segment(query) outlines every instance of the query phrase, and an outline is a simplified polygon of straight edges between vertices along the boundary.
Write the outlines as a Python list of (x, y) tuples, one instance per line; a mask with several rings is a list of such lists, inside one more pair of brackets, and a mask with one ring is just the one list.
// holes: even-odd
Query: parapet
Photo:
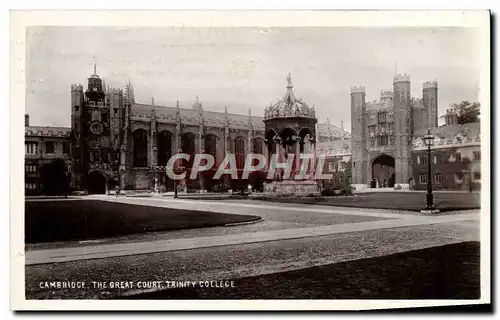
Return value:
[(399, 82), (410, 82), (410, 74), (398, 74), (393, 77), (394, 83)]
[(422, 98), (418, 98), (412, 97), (411, 99), (412, 103), (412, 107), (415, 108), (422, 108), (424, 107), (423, 103), (423, 99)]
[(350, 91), (351, 94), (356, 93), (365, 93), (365, 86), (351, 86)]
[(423, 89), (433, 89), (437, 88), (438, 84), (437, 81), (426, 81), (424, 82), (423, 83)]
[(389, 98), (393, 98), (393, 96), (394, 96), (392, 91), (384, 90), (385, 91), (381, 91), (380, 96), (380, 98), (381, 100)]
[(83, 87), (82, 85), (72, 84), (71, 85), (71, 91), (83, 91)]
[(111, 94), (121, 94), (119, 95), (123, 94), (123, 90), (122, 89), (112, 88), (107, 91)]

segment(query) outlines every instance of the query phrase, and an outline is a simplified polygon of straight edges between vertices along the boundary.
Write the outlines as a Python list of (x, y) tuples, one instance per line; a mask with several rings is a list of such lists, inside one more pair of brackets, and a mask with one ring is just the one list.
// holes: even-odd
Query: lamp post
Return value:
[(428, 166), (427, 189), (426, 202), (427, 202), (425, 210), (420, 211), (426, 213), (436, 213), (440, 211), (434, 207), (433, 202), (432, 182), (431, 163), (431, 147), (433, 146), (434, 140), (434, 135), (432, 135), (430, 130), (429, 128), (427, 134), (423, 137), (426, 147), (427, 145), (427, 152), (428, 156), (427, 158)]

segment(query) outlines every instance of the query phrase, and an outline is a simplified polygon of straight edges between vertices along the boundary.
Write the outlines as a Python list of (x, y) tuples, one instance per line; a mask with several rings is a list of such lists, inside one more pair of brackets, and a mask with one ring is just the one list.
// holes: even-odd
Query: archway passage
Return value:
[(92, 171), (87, 177), (87, 190), (89, 194), (105, 194), (106, 192), (106, 179), (103, 174), (98, 171)]
[(372, 164), (372, 180), (370, 184), (372, 188), (390, 187), (394, 187), (395, 181), (395, 160), (393, 157), (386, 155), (381, 155), (374, 160)]
[(69, 179), (67, 175), (67, 167), (63, 160), (58, 159), (51, 162), (42, 166), (40, 170), (41, 181), (42, 189), (42, 193), (46, 195), (61, 195), (66, 194), (69, 190)]

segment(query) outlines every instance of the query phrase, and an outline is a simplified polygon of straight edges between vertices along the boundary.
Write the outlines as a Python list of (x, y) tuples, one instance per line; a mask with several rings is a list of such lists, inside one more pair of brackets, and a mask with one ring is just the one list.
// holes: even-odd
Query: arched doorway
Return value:
[(391, 156), (383, 154), (373, 160), (372, 165), (372, 180), (370, 184), (372, 188), (377, 187), (394, 187), (395, 181), (395, 159)]
[(60, 159), (58, 159), (44, 165), (40, 169), (40, 173), (42, 193), (46, 195), (61, 195), (66, 194), (69, 190), (69, 179), (67, 173), (67, 167), (64, 161)]
[(96, 170), (90, 173), (87, 177), (87, 190), (89, 194), (105, 194), (106, 192), (106, 179), (104, 175), (100, 172)]

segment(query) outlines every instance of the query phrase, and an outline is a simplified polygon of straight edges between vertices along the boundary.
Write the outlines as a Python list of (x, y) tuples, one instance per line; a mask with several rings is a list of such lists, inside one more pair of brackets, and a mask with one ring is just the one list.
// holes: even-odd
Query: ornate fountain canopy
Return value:
[(291, 78), (291, 74), (288, 74), (287, 79), (287, 91), (284, 97), (276, 103), (271, 105), (265, 109), (264, 120), (290, 118), (305, 118), (316, 119), (315, 115), (315, 111), (314, 107), (309, 107), (302, 99), (298, 99), (294, 96), (292, 82)]

